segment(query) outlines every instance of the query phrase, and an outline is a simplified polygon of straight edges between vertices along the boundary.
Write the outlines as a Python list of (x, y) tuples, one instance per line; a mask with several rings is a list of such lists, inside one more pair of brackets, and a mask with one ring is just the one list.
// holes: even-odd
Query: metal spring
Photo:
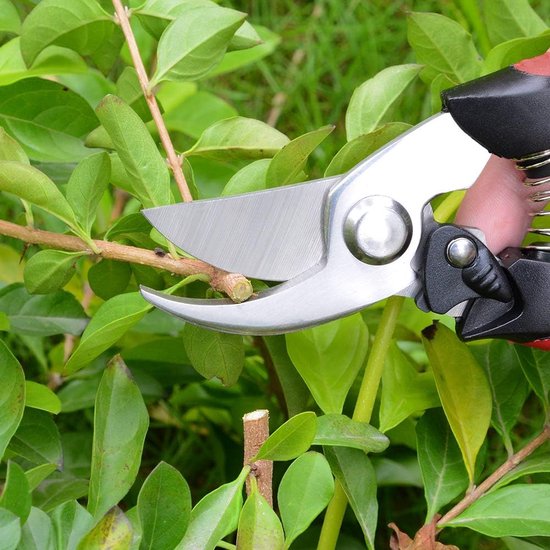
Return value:
[[(524, 171), (541, 168), (550, 164), (550, 149), (548, 149), (537, 153), (528, 155), (517, 159), (514, 159), (519, 170)], [(550, 201), (550, 189), (537, 190), (541, 185), (550, 184), (550, 176), (544, 176), (539, 178), (533, 177), (527, 177), (524, 181), (525, 186), (534, 190), (529, 196), (529, 200), (535, 203), (544, 203)], [(550, 237), (550, 228), (538, 228), (530, 227), (529, 232), (533, 234)], [(527, 247), (541, 250), (550, 250), (550, 243), (537, 243)], [(550, 217), (550, 211), (543, 210), (532, 214), (533, 217)]]

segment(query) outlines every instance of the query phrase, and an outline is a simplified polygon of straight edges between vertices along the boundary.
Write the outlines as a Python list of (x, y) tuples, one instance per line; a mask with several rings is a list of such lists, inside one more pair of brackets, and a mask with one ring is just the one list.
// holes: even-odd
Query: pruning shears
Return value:
[(294, 331), (342, 317), (392, 295), (412, 296), (422, 310), (451, 314), (457, 318), (457, 332), (464, 341), (492, 336), (526, 342), (549, 336), (550, 325), (547, 306), (550, 302), (550, 247), (508, 248), (495, 257), (486, 246), (482, 234), (476, 229), (435, 222), (429, 201), (440, 194), (470, 187), (492, 154), (515, 160), (518, 168), (526, 172), (526, 184), (533, 186), (550, 181), (550, 67), (546, 73), (533, 69), (529, 60), (442, 92), (443, 111), (409, 130), (341, 176), (235, 196), (177, 204), (144, 210), (144, 215), (168, 240), (192, 255), (222, 269), (281, 284), (261, 292), (242, 304), (223, 299), (194, 299), (171, 296), (142, 286), (142, 296), (159, 308), (197, 325), (230, 333), (265, 335)]

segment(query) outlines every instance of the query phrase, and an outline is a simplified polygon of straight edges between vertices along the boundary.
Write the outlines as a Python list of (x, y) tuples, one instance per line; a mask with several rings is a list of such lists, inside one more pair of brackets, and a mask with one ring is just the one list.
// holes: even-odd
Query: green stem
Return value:
[(491, 46), (486, 27), (483, 21), (478, 1), (476, 0), (457, 0), (457, 3), (462, 12), (469, 22), (477, 36), (481, 52), (483, 56), (486, 56), (491, 49)]
[(222, 540), (223, 541), (219, 541), (216, 546), (220, 548), (222, 548), (230, 550), (236, 550), (236, 546), (233, 544), (226, 542)]
[(439, 205), (434, 212), (434, 218), (437, 222), (442, 223), (446, 222), (451, 219), (451, 218), (460, 205), (465, 195), (465, 191), (454, 191), (447, 196)]
[[(381, 378), (385, 360), (404, 299), (403, 297), (393, 296), (387, 300), (371, 350), (365, 370), (354, 411), (353, 419), (360, 422), (370, 422)], [(326, 511), (317, 550), (334, 550), (337, 541), (347, 504), (347, 498), (340, 484), (336, 483), (334, 495)]]

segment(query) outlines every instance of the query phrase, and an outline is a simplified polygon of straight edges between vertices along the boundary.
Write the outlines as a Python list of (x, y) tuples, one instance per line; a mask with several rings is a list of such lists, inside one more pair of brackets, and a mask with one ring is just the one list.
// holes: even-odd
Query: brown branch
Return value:
[(445, 523), (449, 522), (460, 514), (481, 497), (506, 474), (515, 468), (533, 452), (543, 444), (550, 439), (550, 425), (546, 425), (541, 433), (523, 448), (507, 460), (494, 472), (464, 498), (440, 519), (437, 524), (438, 528), (443, 528)]
[(155, 96), (150, 87), (150, 82), (140, 54), (138, 46), (129, 21), (129, 9), (123, 6), (121, 0), (112, 0), (113, 5), (116, 13), (117, 21), (120, 25), (126, 40), (133, 63), (137, 73), (139, 82), (148, 105), (154, 121), (158, 130), (160, 139), (168, 157), (168, 162), (173, 174), (182, 198), (186, 202), (192, 201), (192, 197), (181, 166), (181, 162), (176, 153), (163, 119)]
[[(220, 270), (200, 260), (186, 258), (174, 260), (169, 254), (159, 255), (154, 251), (102, 240), (94, 240), (99, 255), (103, 258), (144, 265), (168, 271), (174, 274), (184, 276), (204, 274), (213, 289), (225, 293), (235, 302), (243, 302), (252, 295), (252, 287), (250, 283), (244, 276)], [(24, 227), (4, 220), (0, 220), (0, 234), (21, 240), (25, 242), (68, 251), (81, 251), (93, 255), (94, 253), (86, 242), (75, 236)]]
[[(260, 448), (269, 435), (269, 410), (257, 410), (243, 415), (244, 445), (244, 465), (250, 464), (251, 468), (249, 476), (254, 476), (257, 481), (259, 491), (271, 506), (273, 506), (272, 486), (273, 462), (268, 460), (260, 460), (251, 464), (250, 461), (258, 452)], [(247, 477), (246, 486), (247, 494), (250, 494), (251, 488), (250, 480)]]

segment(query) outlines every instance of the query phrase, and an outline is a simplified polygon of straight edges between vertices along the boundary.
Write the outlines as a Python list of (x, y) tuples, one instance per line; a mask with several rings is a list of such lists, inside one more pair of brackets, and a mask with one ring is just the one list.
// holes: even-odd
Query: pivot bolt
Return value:
[(449, 242), (446, 251), (447, 261), (453, 266), (457, 268), (465, 268), (470, 266), (474, 261), (476, 259), (478, 250), (476, 244), (470, 239), (466, 237), (459, 237)]

